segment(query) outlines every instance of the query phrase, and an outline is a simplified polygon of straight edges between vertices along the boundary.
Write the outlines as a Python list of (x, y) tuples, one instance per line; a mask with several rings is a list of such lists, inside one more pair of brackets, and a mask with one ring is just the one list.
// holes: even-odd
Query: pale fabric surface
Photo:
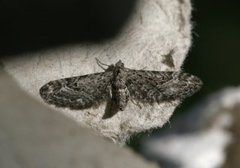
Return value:
[(26, 94), (16, 85), (15, 81), (5, 74), (0, 67), (0, 118), (0, 168), (7, 168), (61, 168), (120, 168), (124, 167), (139, 168), (157, 168), (156, 164), (144, 161), (141, 157), (136, 155), (130, 150), (115, 145), (110, 141), (103, 140), (100, 136), (95, 135), (88, 129), (80, 127), (77, 123), (68, 118), (62, 114), (42, 106), (38, 101)]
[[(83, 44), (67, 46), (52, 49), (33, 53), (27, 53), (15, 58), (2, 60), (5, 66), (5, 70), (16, 79), (21, 88), (35, 97), (46, 106), (50, 107), (42, 101), (39, 95), (39, 89), (42, 85), (51, 80), (67, 77), (77, 76), (102, 71), (102, 69), (96, 64), (95, 57), (107, 64), (115, 63), (120, 59), (124, 62), (126, 67), (135, 69), (158, 70), (180, 70), (191, 44), (191, 24), (190, 22), (191, 8), (190, 0), (140, 0), (129, 22), (122, 31), (117, 38), (98, 45)], [(130, 102), (126, 110), (118, 113), (111, 118), (103, 120), (102, 117), (104, 115), (105, 103), (97, 109), (89, 109), (81, 111), (51, 107), (65, 114), (78, 122), (80, 124), (92, 128), (101, 135), (110, 138), (116, 142), (122, 143), (133, 134), (139, 132), (155, 127), (160, 127), (168, 121), (179, 101), (170, 103), (164, 103), (152, 106), (147, 106), (141, 109), (137, 106)]]

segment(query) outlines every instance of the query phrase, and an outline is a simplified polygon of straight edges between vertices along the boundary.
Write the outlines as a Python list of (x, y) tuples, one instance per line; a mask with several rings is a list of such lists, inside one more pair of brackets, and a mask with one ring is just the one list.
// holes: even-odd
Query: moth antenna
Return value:
[(109, 66), (107, 67), (111, 66), (102, 62), (97, 58), (95, 58), (96, 60), (96, 62), (100, 68), (101, 67), (104, 71), (105, 70), (108, 69), (103, 67), (104, 66)]

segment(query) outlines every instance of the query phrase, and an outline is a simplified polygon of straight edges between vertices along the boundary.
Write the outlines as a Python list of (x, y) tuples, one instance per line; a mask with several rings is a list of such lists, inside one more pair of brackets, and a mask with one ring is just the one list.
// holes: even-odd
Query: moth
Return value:
[[(159, 71), (137, 70), (126, 68), (124, 67), (124, 63), (120, 60), (114, 65), (107, 65), (97, 60), (98, 65), (104, 69), (104, 72), (96, 73), (80, 76), (78, 76), (51, 81), (41, 87), (39, 92), (44, 101), (49, 104), (52, 104), (58, 107), (66, 107), (72, 109), (80, 110), (99, 106), (101, 104), (107, 101), (113, 104), (117, 111), (124, 111), (130, 99), (137, 104), (149, 104), (151, 105), (155, 103), (170, 102), (176, 100), (182, 100), (185, 98), (190, 96), (200, 89), (202, 85), (202, 81), (197, 77), (188, 73), (177, 71)], [(107, 66), (106, 70), (103, 65)]]

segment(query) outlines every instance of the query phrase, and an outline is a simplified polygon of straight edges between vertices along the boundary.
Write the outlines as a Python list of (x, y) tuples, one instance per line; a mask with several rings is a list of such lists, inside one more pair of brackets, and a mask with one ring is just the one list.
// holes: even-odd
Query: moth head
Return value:
[(120, 60), (115, 64), (115, 67), (118, 67), (123, 68), (124, 67), (124, 63)]

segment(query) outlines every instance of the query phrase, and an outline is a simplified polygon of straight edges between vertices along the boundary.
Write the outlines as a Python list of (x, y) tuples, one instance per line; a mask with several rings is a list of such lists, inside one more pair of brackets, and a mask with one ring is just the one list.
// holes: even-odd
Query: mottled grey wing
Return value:
[(128, 89), (130, 93), (130, 97), (133, 99), (143, 103), (149, 103), (151, 104), (155, 102), (172, 101), (172, 100), (183, 99), (193, 94), (201, 88), (202, 82), (199, 78), (193, 75), (187, 73), (167, 71), (153, 71), (135, 70), (127, 69), (126, 74), (126, 84)]
[(97, 107), (103, 102), (107, 100), (110, 96), (110, 91), (108, 87), (111, 85), (112, 76), (112, 72), (105, 72), (101, 73), (98, 73), (81, 76), (75, 77), (66, 78), (53, 81), (51, 81), (40, 88), (40, 94), (44, 101), (50, 104), (54, 104), (58, 107), (68, 107), (72, 109), (84, 109), (92, 107)]

